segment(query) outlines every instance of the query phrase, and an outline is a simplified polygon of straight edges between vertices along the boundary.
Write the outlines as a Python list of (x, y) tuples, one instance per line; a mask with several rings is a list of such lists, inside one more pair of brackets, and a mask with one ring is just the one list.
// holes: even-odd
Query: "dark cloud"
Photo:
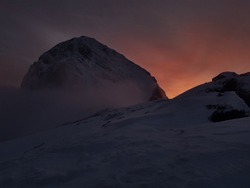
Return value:
[(250, 2), (246, 0), (173, 0), (88, 0), (74, 0), (70, 1), (60, 0), (2, 0), (0, 8), (0, 20), (1, 24), (0, 31), (0, 85), (10, 85), (18, 86), (29, 65), (35, 61), (42, 53), (60, 42), (76, 36), (85, 35), (93, 37), (119, 51), (129, 58), (147, 69), (154, 74), (169, 95), (172, 96), (190, 87), (208, 80), (217, 73), (229, 69), (233, 71), (244, 72), (250, 69), (249, 59), (250, 37)]
[(103, 81), (94, 87), (90, 88), (86, 91), (76, 90), (78, 91), (69, 91), (65, 90), (57, 91), (49, 90), (31, 91), (9, 87), (0, 87), (0, 123), (1, 121), (0, 130), (0, 141), (12, 139), (14, 138), (31, 134), (65, 125), (65, 122), (73, 122), (77, 120), (83, 119), (103, 110), (109, 110), (116, 108), (133, 105), (144, 102), (148, 99), (148, 96), (139, 89), (137, 85), (128, 81), (120, 82), (117, 84)]

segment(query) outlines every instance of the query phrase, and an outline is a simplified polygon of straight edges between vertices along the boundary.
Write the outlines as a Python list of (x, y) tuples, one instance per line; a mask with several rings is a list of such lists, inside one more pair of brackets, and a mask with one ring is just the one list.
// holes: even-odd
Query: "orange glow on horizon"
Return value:
[(223, 37), (222, 34), (212, 33), (205, 35), (203, 31), (202, 34), (189, 32), (189, 34), (184, 35), (180, 33), (175, 42), (175, 48), (167, 45), (167, 41), (161, 41), (156, 45), (147, 41), (140, 41), (131, 39), (131, 42), (123, 42), (122, 45), (118, 44), (117, 50), (134, 62), (147, 70), (156, 78), (160, 86), (166, 93), (166, 94), (170, 99), (198, 85), (211, 81), (213, 77), (224, 71), (232, 71), (238, 73), (250, 72), (250, 53), (249, 55), (250, 46), (242, 40)]
[(6, 0), (1, 2), (0, 11), (2, 23), (1, 37), (0, 56), (0, 85), (12, 85), (19, 87), (22, 79), (31, 64), (38, 59), (41, 54), (59, 43), (82, 35), (91, 37), (124, 55), (133, 62), (144, 68), (154, 76), (169, 98), (173, 98), (191, 88), (209, 81), (218, 74), (225, 71), (232, 71), (238, 73), (250, 72), (250, 10), (249, 12), (250, 2), (246, 0), (204, 1), (195, 0), (191, 1), (157, 0), (159, 1), (146, 0), (142, 3), (138, 1), (100, 1), (80, 2), (63, 1), (58, 8), (57, 3), (30, 1), (25, 3), (18, 1), (14, 4)]

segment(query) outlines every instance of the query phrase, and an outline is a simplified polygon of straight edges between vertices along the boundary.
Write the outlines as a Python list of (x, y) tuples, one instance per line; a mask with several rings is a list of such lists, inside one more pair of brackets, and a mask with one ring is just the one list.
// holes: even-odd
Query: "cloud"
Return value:
[(101, 110), (110, 109), (127, 106), (144, 102), (148, 100), (148, 96), (139, 89), (138, 86), (131, 82), (125, 82), (115, 83), (103, 82), (95, 87), (92, 87), (86, 90), (69, 91), (63, 90), (53, 91), (49, 90), (37, 91), (32, 91), (12, 88), (10, 87), (0, 88), (0, 120), (1, 124), (0, 129), (0, 141), (11, 139), (22, 136), (31, 134), (49, 129), (55, 128), (64, 124), (67, 122), (74, 121), (87, 117)]

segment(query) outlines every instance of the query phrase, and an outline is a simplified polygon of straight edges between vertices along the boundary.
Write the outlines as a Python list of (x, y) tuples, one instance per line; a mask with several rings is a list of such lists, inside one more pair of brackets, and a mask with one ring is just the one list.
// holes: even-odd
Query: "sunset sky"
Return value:
[(233, 71), (241, 73), (250, 71), (250, 0), (245, 0), (0, 0), (0, 87), (9, 85), (18, 87), (29, 66), (43, 53), (58, 43), (71, 38), (83, 35), (92, 37), (121, 53), (131, 60), (149, 71), (158, 81), (160, 85), (166, 92), (167, 96), (171, 98), (190, 88), (208, 81), (222, 71)]

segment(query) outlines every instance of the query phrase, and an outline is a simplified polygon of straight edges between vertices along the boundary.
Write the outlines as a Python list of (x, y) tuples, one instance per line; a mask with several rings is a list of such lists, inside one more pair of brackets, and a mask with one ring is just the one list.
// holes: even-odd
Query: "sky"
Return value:
[(60, 42), (82, 35), (92, 37), (121, 53), (129, 59), (147, 70), (157, 79), (159, 84), (165, 91), (167, 96), (171, 98), (193, 87), (208, 81), (221, 72), (226, 71), (231, 71), (242, 73), (250, 71), (250, 0), (245, 0), (0, 0), (0, 86), (10, 86), (19, 87), (22, 79), (31, 64), (37, 60), (42, 53), (48, 50)]

